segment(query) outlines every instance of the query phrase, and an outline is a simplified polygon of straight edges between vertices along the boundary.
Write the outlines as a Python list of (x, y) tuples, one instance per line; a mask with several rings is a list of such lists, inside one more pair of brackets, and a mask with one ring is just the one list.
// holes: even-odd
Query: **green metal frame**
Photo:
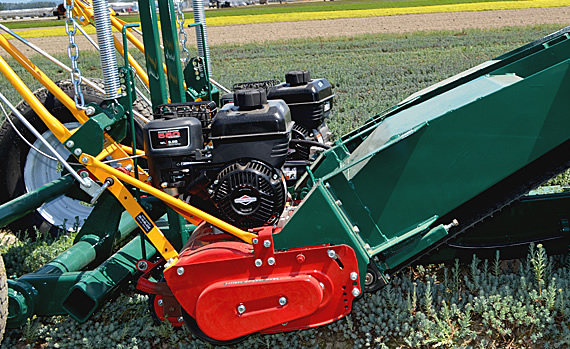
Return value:
[[(515, 50), (475, 69), (463, 73), (448, 82), (423, 91), (387, 111), (372, 118), (362, 127), (344, 136), (310, 167), (295, 189), (294, 194), (304, 200), (273, 241), (277, 250), (325, 244), (347, 244), (356, 251), (362, 285), (368, 268), (372, 264), (381, 272), (385, 282), (389, 279), (387, 273), (404, 265), (447, 238), (452, 229), (450, 214), (478, 196), (570, 143), (568, 110), (570, 106), (570, 37), (568, 30)], [(84, 322), (118, 286), (137, 272), (136, 261), (153, 257), (157, 250), (140, 234), (122, 247), (122, 242), (131, 236), (137, 225), (113, 196), (105, 192), (78, 235), (73, 246), (37, 271), (9, 281), (10, 293), (9, 327), (21, 326), (31, 314), (44, 315), (68, 314), (78, 321)], [(219, 100), (219, 92), (209, 81), (206, 58), (202, 56), (206, 84), (194, 78), (194, 66), (181, 67), (173, 1), (159, 1), (167, 76), (165, 77), (158, 30), (158, 19), (154, 1), (140, 0), (139, 5), (153, 108), (160, 104), (205, 98)], [(133, 76), (129, 68), (125, 26), (123, 33), (126, 66), (119, 68), (127, 94), (105, 109), (94, 105), (96, 112), (71, 138), (75, 147), (96, 155), (103, 149), (105, 131), (119, 142), (127, 135), (127, 117), (133, 128), (132, 103), (135, 97)], [(565, 242), (570, 227), (567, 207), (570, 203), (570, 195), (524, 199), (502, 218), (487, 226), (490, 231), (514, 222), (525, 222), (512, 212), (528, 212), (542, 206), (541, 215), (556, 205), (561, 208), (549, 217), (549, 231)], [(77, 187), (69, 177), (65, 176), (0, 207), (0, 223), (5, 224), (30, 212), (42, 204)], [(193, 229), (175, 212), (156, 199), (139, 197), (140, 203), (154, 221), (167, 214), (168, 227), (162, 231), (176, 249), (181, 249)], [(478, 244), (491, 238), (475, 229), (423, 261), (454, 258), (463, 253), (457, 246)], [(507, 241), (524, 241), (541, 237), (524, 223), (511, 235), (504, 237)]]

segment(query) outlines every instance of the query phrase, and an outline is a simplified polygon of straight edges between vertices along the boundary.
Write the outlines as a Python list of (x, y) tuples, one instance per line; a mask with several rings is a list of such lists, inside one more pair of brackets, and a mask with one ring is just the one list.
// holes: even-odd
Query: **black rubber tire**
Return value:
[[(8, 121), (4, 120), (0, 128), (0, 204), (4, 203), (26, 193), (23, 176), (26, 159), (30, 148), (17, 134)], [(50, 113), (63, 123), (76, 121), (70, 111), (45, 88), (41, 88), (33, 93)], [(43, 233), (51, 233), (57, 230), (38, 213), (34, 212), (8, 225), (13, 232), (28, 230), (35, 227)], [(21, 113), (41, 134), (48, 129), (28, 104), (23, 101), (16, 106)], [(104, 100), (103, 96), (91, 87), (83, 85), (82, 90), (86, 104), (91, 103), (99, 104)], [(14, 115), (9, 115), (16, 127), (27, 140), (33, 143), (36, 139)], [(134, 109), (146, 117), (151, 118), (151, 108), (143, 100), (137, 100), (134, 104)], [(56, 83), (66, 94), (73, 97), (75, 92), (71, 81), (67, 80)], [(136, 133), (137, 146), (143, 143), (142, 126), (138, 125)], [(130, 144), (130, 127), (128, 127), (128, 135), (123, 143)], [(93, 80), (102, 88), (104, 87), (102, 81)]]
[(8, 316), (8, 293), (7, 276), (2, 256), (0, 254), (0, 343), (2, 342)]

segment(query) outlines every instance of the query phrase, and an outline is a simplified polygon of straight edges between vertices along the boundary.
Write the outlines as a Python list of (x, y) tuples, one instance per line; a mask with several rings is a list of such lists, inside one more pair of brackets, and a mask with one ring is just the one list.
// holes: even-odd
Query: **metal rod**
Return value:
[[(68, 72), (71, 72), (71, 68), (66, 65), (57, 59), (41, 49), (32, 43), (26, 40), (8, 28), (1, 24), (0, 25), (0, 29), (1, 29), (9, 34), (30, 48), (37, 52), (41, 55), (46, 58), (50, 61)], [(104, 90), (98, 86), (90, 80), (82, 76), (82, 82), (94, 89), (99, 93), (104, 94)]]
[(210, 82), (212, 83), (219, 88), (224, 92), (226, 93), (230, 93), (233, 92), (226, 88), (218, 82), (213, 79), (210, 76)]
[[(76, 27), (90, 43), (98, 50), (99, 50), (99, 46), (95, 42), (85, 31), (81, 25), (76, 23)], [(74, 20), (73, 18), (72, 20)]]
[(75, 182), (69, 175), (65, 175), (32, 191), (18, 197), (4, 204), (0, 205), (0, 226), (5, 226), (26, 215), (32, 212), (46, 202), (53, 200), (69, 191), (74, 186)]
[(48, 149), (63, 165), (78, 182), (85, 187), (90, 187), (91, 183), (81, 178), (74, 168), (55, 150), (52, 146), (33, 126), (1, 92), (0, 94), (0, 100), (4, 102), (9, 108), (12, 112), (26, 127), (35, 136), (45, 145)]

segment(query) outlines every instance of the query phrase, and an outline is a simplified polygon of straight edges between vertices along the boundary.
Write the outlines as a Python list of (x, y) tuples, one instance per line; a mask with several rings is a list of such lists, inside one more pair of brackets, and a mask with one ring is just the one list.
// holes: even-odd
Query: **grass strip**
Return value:
[[(281, 13), (281, 10), (270, 13), (238, 15), (234, 13), (227, 16), (214, 16), (215, 11), (208, 11), (206, 21), (207, 25), (212, 26), (263, 23), (292, 22), (312, 20), (321, 20), (347, 18), (359, 18), (411, 14), (457, 12), (466, 12), (500, 10), (535, 8), (544, 8), (570, 6), (570, 0), (519, 0), (452, 3), (452, 0), (440, 2), (436, 5), (419, 5), (429, 3), (424, 0), (412, 0), (414, 1), (373, 2), (369, 4), (413, 4), (413, 6), (363, 9), (317, 11), (315, 6), (308, 11), (298, 12), (294, 9), (304, 9), (300, 7), (291, 7), (287, 13)], [(25, 38), (60, 36), (66, 36), (64, 26), (18, 31), (19, 35)], [(84, 29), (90, 34), (95, 34), (95, 28), (89, 26)], [(6, 38), (11, 39), (9, 35), (2, 33)], [(351, 4), (341, 4), (340, 6), (351, 6)], [(322, 8), (331, 8), (331, 6), (322, 6)]]

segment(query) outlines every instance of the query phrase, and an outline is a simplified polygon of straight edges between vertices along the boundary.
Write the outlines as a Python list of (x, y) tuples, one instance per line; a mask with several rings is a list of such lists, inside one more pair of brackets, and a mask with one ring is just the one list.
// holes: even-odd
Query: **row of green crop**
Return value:
[[(209, 18), (229, 16), (235, 16), (269, 14), (278, 14), (306, 12), (341, 11), (362, 10), (405, 7), (418, 7), (434, 5), (443, 5), (481, 2), (483, 0), (439, 0), (436, 2), (428, 0), (369, 0), (365, 1), (359, 0), (338, 0), (331, 2), (293, 2), (280, 5), (254, 6), (247, 6), (232, 8), (213, 9), (206, 12), (206, 17)], [(4, 23), (9, 29), (21, 29), (39, 27), (60, 26), (64, 26), (64, 20), (58, 20), (51, 19), (43, 21), (15, 21)], [(139, 15), (123, 15), (119, 18), (128, 22), (140, 22)], [(185, 12), (185, 19), (193, 20), (193, 14), (190, 12)], [(485, 0), (485, 2), (495, 2), (504, 0)]]

